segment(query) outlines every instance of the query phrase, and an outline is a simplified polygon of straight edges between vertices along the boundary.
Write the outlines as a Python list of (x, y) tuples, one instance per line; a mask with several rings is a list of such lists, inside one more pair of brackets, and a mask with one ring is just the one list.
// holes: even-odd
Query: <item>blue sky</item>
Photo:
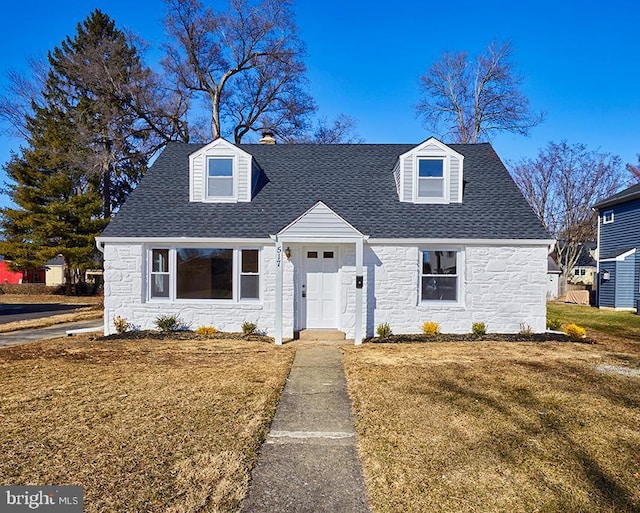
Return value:
[[(415, 116), (414, 107), (418, 99), (418, 77), (445, 51), (465, 50), (474, 56), (494, 40), (511, 40), (516, 64), (524, 78), (523, 89), (534, 109), (546, 111), (546, 120), (527, 137), (505, 134), (491, 140), (504, 162), (533, 156), (550, 140), (586, 143), (589, 148), (619, 155), (624, 162), (637, 163), (636, 153), (640, 153), (640, 39), (637, 35), (640, 18), (640, 3), (628, 0), (621, 2), (569, 1), (539, 2), (487, 1), (428, 2), (409, 0), (394, 2), (327, 0), (321, 2), (297, 1), (297, 23), (307, 47), (310, 91), (320, 107), (320, 115), (331, 118), (342, 112), (357, 119), (359, 135), (367, 142), (419, 142), (431, 135)], [(132, 29), (150, 43), (150, 61), (159, 56), (163, 37), (164, 4), (159, 0), (100, 1), (62, 0), (55, 2), (38, 1), (5, 3), (0, 21), (0, 44), (3, 56), (0, 62), (0, 84), (6, 83), (6, 70), (25, 70), (27, 57), (43, 56), (67, 36), (75, 33), (76, 24), (98, 7), (111, 16), (120, 28)], [(20, 141), (4, 135), (0, 136), (0, 162), (6, 163), (12, 150), (18, 150)], [(0, 206), (6, 205), (8, 199), (0, 195)], [(4, 182), (5, 176), (0, 170), (0, 181)]]

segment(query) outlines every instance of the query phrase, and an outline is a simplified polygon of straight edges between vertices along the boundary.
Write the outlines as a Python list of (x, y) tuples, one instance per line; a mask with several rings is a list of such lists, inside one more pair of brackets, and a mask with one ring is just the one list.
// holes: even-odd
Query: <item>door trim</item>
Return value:
[[(299, 329), (340, 329), (341, 298), (340, 263), (341, 259), (340, 244), (333, 245), (324, 244), (320, 245), (302, 245), (302, 257), (301, 274), (296, 286), (296, 295), (299, 300)], [(318, 251), (319, 255), (324, 251), (333, 251), (336, 262), (336, 288), (334, 301), (335, 307), (335, 315), (331, 326), (323, 328), (309, 328), (307, 314), (307, 299), (302, 297), (302, 284), (306, 285), (307, 275), (307, 251)]]

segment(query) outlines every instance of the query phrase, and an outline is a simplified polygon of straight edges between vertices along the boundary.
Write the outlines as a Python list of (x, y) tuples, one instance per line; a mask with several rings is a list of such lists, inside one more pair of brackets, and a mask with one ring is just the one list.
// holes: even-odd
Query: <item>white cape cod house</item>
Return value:
[(551, 241), (489, 144), (446, 145), (432, 138), (418, 145), (382, 144), (315, 145), (311, 144), (258, 144), (234, 145), (220, 138), (207, 145), (170, 143), (97, 241), (104, 254), (105, 305), (104, 334), (114, 333), (113, 319), (119, 315), (143, 329), (152, 329), (158, 315), (177, 314), (193, 328), (210, 325), (224, 331), (239, 331), (244, 321), (254, 322), (279, 343), (306, 329), (338, 329), (357, 342), (374, 334), (377, 325), (388, 322), (394, 333), (419, 333), (425, 320), (438, 322), (443, 333), (468, 333), (473, 322), (485, 322), (489, 332), (519, 332), (522, 323), (541, 333), (546, 327), (547, 254)]

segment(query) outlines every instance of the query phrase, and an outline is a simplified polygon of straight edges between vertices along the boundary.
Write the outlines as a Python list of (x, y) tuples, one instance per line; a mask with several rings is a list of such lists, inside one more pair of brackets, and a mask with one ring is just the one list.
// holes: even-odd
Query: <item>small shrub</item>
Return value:
[(196, 329), (196, 334), (203, 336), (209, 337), (214, 335), (218, 333), (218, 330), (213, 326), (201, 326)]
[(533, 335), (533, 331), (532, 327), (527, 324), (521, 321), (520, 325), (520, 329), (519, 333), (520, 335), (529, 336)]
[(567, 336), (572, 340), (577, 341), (586, 338), (586, 329), (573, 323), (566, 325), (564, 331)]
[(155, 323), (156, 326), (160, 331), (165, 332), (176, 331), (182, 329), (184, 325), (184, 323), (178, 315), (174, 314), (168, 315), (161, 315), (156, 318)]
[(547, 319), (547, 328), (551, 330), (557, 331), (561, 330), (562, 326), (562, 324), (560, 320), (555, 318), (551, 318)]
[(245, 322), (242, 324), (242, 328), (243, 334), (247, 335), (251, 335), (256, 333), (257, 328), (257, 324), (250, 322)]
[(482, 336), (486, 335), (486, 326), (484, 322), (477, 322), (472, 324), (472, 333), (477, 336)]
[(120, 334), (126, 333), (128, 331), (132, 328), (132, 326), (125, 318), (118, 316), (116, 316), (113, 321), (114, 327), (117, 333)]
[(434, 336), (440, 334), (440, 328), (438, 323), (434, 322), (428, 322), (428, 321), (423, 324), (422, 328), (423, 334), (430, 336)]
[(388, 323), (383, 323), (377, 326), (376, 332), (379, 338), (387, 338), (392, 335), (391, 329)]

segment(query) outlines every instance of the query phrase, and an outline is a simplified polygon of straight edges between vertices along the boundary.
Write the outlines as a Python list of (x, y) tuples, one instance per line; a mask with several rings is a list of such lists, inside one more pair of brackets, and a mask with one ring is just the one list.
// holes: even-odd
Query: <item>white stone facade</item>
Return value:
[[(427, 244), (364, 244), (364, 278), (363, 333), (372, 337), (378, 325), (387, 321), (394, 333), (420, 333), (424, 321), (439, 322), (442, 333), (469, 333), (473, 322), (484, 322), (489, 333), (517, 333), (523, 324), (538, 332), (546, 330), (547, 247), (542, 240), (539, 245), (501, 245), (498, 240), (493, 244), (453, 244), (445, 248), (462, 251), (459, 271), (460, 299), (456, 304), (420, 302), (420, 250), (433, 248)], [(194, 329), (200, 326), (215, 326), (218, 330), (238, 332), (245, 321), (255, 322), (261, 330), (273, 336), (275, 325), (276, 298), (275, 287), (276, 282), (275, 249), (273, 245), (261, 245), (261, 301), (206, 300), (152, 301), (147, 298), (147, 252), (153, 245), (107, 242), (104, 247), (105, 313), (105, 334), (114, 333), (113, 318), (120, 316), (142, 329), (155, 329), (154, 322), (158, 315), (177, 314)], [(300, 245), (291, 243), (292, 257), (284, 260), (283, 281), (283, 337), (293, 338), (294, 332), (305, 327), (300, 312), (302, 274), (299, 259), (302, 249)], [(352, 338), (355, 332), (355, 244), (339, 244), (339, 288), (337, 328)]]

